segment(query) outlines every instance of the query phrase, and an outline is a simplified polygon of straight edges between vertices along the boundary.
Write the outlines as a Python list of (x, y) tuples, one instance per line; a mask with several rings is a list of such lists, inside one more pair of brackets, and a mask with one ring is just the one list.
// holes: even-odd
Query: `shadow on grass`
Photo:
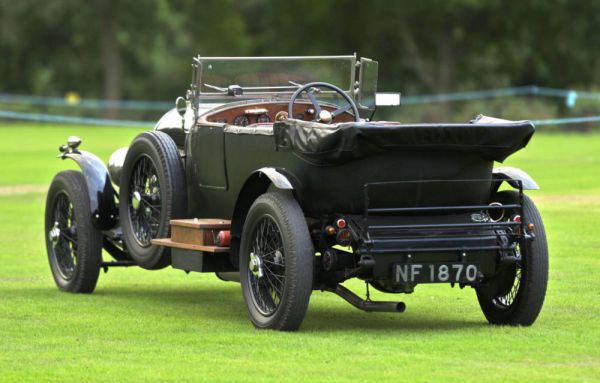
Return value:
[[(62, 293), (52, 288), (37, 287), (29, 289), (16, 289), (12, 292), (40, 302), (44, 300), (54, 303), (60, 300), (71, 307), (80, 304), (79, 310), (98, 309), (109, 311), (114, 315), (135, 312), (149, 321), (162, 320), (169, 314), (194, 321), (201, 317), (206, 320), (226, 323), (235, 327), (251, 327), (238, 285), (231, 285), (226, 287), (204, 286), (195, 288), (175, 286), (156, 287), (138, 286), (104, 288), (90, 295), (77, 295)], [(368, 313), (360, 311), (342, 302), (323, 307), (329, 303), (321, 300), (311, 304), (301, 330), (307, 332), (365, 331), (374, 333), (392, 330), (400, 331), (404, 330), (430, 332), (484, 328), (488, 326), (484, 319), (472, 320), (453, 317), (441, 317), (430, 311), (422, 312), (417, 311), (405, 313)]]

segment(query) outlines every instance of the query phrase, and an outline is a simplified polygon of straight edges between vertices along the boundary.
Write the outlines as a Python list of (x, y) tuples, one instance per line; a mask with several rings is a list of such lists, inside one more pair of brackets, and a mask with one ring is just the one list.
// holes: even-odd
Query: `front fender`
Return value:
[[(533, 178), (524, 171), (520, 169), (512, 167), (500, 167), (493, 169), (493, 174), (496, 179), (504, 180), (511, 186), (517, 190), (520, 186), (513, 180), (517, 180), (521, 181), (523, 190), (539, 190), (540, 188)], [(501, 185), (498, 183), (498, 187)]]
[(60, 157), (63, 159), (70, 158), (78, 164), (84, 176), (87, 186), (93, 225), (101, 230), (107, 230), (115, 226), (116, 222), (116, 215), (115, 192), (112, 186), (107, 168), (101, 160), (95, 155), (86, 151), (75, 150), (63, 153)]

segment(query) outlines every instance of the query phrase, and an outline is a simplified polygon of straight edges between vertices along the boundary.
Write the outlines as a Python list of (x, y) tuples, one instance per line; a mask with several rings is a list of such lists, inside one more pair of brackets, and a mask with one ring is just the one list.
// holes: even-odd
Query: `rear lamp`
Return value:
[(325, 228), (326, 235), (335, 235), (336, 231), (335, 227), (334, 227), (330, 225)]
[(345, 228), (347, 225), (345, 219), (341, 218), (336, 221), (336, 226), (341, 229)]
[(337, 235), (336, 238), (337, 243), (341, 245), (349, 245), (351, 240), (352, 236), (350, 231), (346, 229), (342, 230), (340, 230)]
[(521, 216), (519, 215), (515, 215), (512, 217), (512, 221), (519, 223), (521, 223)]

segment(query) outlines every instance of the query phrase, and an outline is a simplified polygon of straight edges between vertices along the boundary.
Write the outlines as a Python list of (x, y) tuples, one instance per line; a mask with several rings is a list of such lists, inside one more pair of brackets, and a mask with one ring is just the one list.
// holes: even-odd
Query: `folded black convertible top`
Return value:
[(456, 124), (415, 124), (355, 122), (332, 125), (290, 119), (273, 124), (276, 147), (281, 150), (292, 150), (300, 156), (313, 163), (337, 163), (359, 158), (378, 152), (390, 150), (415, 151), (465, 151), (478, 154), (485, 160), (502, 162), (511, 154), (526, 146), (535, 131), (532, 121)]

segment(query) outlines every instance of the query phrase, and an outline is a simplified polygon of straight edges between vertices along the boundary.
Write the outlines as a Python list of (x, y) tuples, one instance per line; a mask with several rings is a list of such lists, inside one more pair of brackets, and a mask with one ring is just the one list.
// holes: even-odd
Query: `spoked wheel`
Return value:
[(90, 206), (85, 179), (81, 173), (69, 170), (57, 174), (53, 180), (49, 190), (46, 205), (45, 227), (47, 252), (52, 273), (57, 285), (61, 290), (73, 292), (89, 293), (94, 290), (99, 274), (101, 260), (102, 240), (101, 232), (92, 225), (91, 220)]
[(492, 302), (497, 308), (505, 310), (509, 309), (515, 302), (516, 298), (521, 286), (522, 270), (522, 261), (523, 261), (520, 249), (520, 245), (519, 244), (515, 252), (517, 259), (515, 265), (511, 267), (504, 273), (502, 286), (491, 299)]
[[(488, 282), (477, 287), (477, 294), (480, 305), (485, 316), (491, 324), (530, 325), (534, 323), (542, 308), (546, 292), (548, 273), (548, 253), (546, 235), (541, 217), (532, 200), (524, 194), (523, 199), (523, 212), (526, 223), (533, 223), (535, 238), (531, 241), (524, 240), (518, 244), (514, 254), (516, 259), (514, 264), (506, 268)], [(504, 204), (519, 204), (519, 193), (512, 191), (504, 191), (497, 194), (496, 200)], [(508, 218), (513, 214), (507, 214)]]
[(170, 265), (170, 250), (160, 246), (152, 245), (151, 239), (169, 237), (170, 229), (170, 220), (183, 217), (186, 209), (186, 193), (183, 166), (175, 143), (166, 133), (153, 131), (140, 134), (133, 141), (128, 150), (120, 179), (119, 203), (119, 210), (125, 242), (129, 253), (134, 261), (139, 265), (147, 269), (159, 269)]
[(129, 214), (130, 214), (132, 227), (135, 238), (141, 246), (146, 247), (151, 246), (151, 239), (156, 237), (160, 226), (161, 210), (160, 187), (157, 172), (149, 156), (143, 155), (135, 165), (131, 180)]
[(240, 256), (240, 275), (243, 294), (251, 320), (256, 327), (292, 331), (297, 329), (304, 318), (312, 291), (314, 250), (305, 219), (297, 202), (290, 195), (280, 192), (266, 193), (257, 199), (250, 209), (243, 228)]
[(262, 315), (269, 316), (276, 312), (283, 296), (283, 292), (285, 285), (285, 262), (282, 236), (275, 221), (269, 216), (265, 216), (259, 221), (252, 234), (254, 241), (250, 252), (249, 269), (249, 280), (252, 298), (254, 304)]
[(52, 244), (53, 256), (57, 266), (57, 270), (63, 279), (68, 280), (72, 279), (75, 269), (77, 261), (76, 255), (77, 249), (77, 223), (75, 218), (73, 205), (65, 192), (61, 192), (55, 198), (52, 219), (54, 223), (48, 233), (49, 240)]

